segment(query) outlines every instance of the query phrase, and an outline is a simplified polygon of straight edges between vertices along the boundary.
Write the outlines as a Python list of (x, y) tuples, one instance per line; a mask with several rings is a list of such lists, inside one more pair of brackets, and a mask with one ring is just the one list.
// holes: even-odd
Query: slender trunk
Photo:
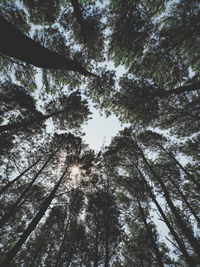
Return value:
[(89, 72), (78, 62), (74, 60), (68, 59), (63, 56), (58, 54), (55, 52), (51, 51), (32, 39), (23, 34), (19, 29), (12, 24), (7, 21), (3, 16), (0, 16), (0, 34), (1, 38), (0, 47), (0, 51), (10, 57), (12, 57), (41, 68), (57, 69), (73, 71), (78, 72), (86, 76), (92, 76), (97, 77), (97, 76)]
[(58, 115), (64, 111), (55, 111), (57, 112), (52, 112), (52, 113), (47, 115), (43, 115), (39, 117), (28, 120), (26, 120), (26, 119), (20, 122), (13, 123), (5, 125), (1, 125), (0, 128), (0, 133), (4, 132), (5, 131), (19, 130), (25, 128), (26, 128), (33, 125), (33, 124), (37, 123), (37, 124), (48, 119), (53, 116)]
[(143, 181), (152, 200), (156, 206), (164, 221), (168, 228), (170, 232), (177, 244), (184, 257), (186, 261), (190, 267), (194, 267), (196, 266), (192, 259), (189, 255), (185, 246), (184, 243), (182, 243), (178, 235), (169, 221), (161, 207), (156, 199), (156, 198), (146, 179), (141, 171), (138, 167), (137, 164), (134, 164), (134, 165)]
[(109, 219), (109, 214), (107, 214), (106, 229), (105, 245), (105, 267), (109, 267), (109, 222), (110, 224)]
[(140, 259), (139, 257), (141, 267), (145, 267), (143, 260), (140, 255)]
[(182, 94), (182, 93), (194, 91), (200, 90), (200, 82), (197, 82), (192, 84), (186, 85), (185, 85), (178, 87), (174, 89), (168, 90), (162, 90), (161, 94), (167, 96), (174, 95), (172, 94), (178, 95)]
[(38, 258), (39, 256), (41, 261), (42, 257), (39, 255), (38, 255), (40, 251), (44, 245), (45, 241), (46, 243), (47, 238), (51, 236), (51, 228), (48, 228), (42, 241), (44, 242), (40, 243), (40, 244), (39, 246), (37, 242), (37, 244), (36, 251), (32, 252), (34, 253), (33, 259), (30, 263), (30, 267), (36, 266), (35, 262)]
[(17, 200), (12, 206), (6, 214), (2, 216), (2, 218), (0, 220), (0, 228), (4, 226), (5, 223), (9, 221), (9, 219), (15, 215), (17, 213), (18, 209), (17, 209), (19, 205), (22, 200), (26, 195), (32, 186), (35, 182), (38, 177), (46, 167), (50, 160), (52, 159), (53, 155), (52, 153), (50, 156), (39, 171), (37, 173), (29, 184)]
[(81, 8), (82, 8), (80, 4), (77, 0), (70, 0), (70, 1), (72, 5), (74, 10), (74, 14), (80, 27), (81, 31), (81, 36), (83, 37), (83, 41), (86, 42), (87, 42), (86, 37), (85, 31), (89, 30), (86, 27)]
[(41, 160), (43, 156), (42, 156), (31, 165), (20, 174), (15, 178), (13, 180), (9, 182), (4, 186), (0, 189), (0, 195), (4, 193), (11, 185), (17, 181), (24, 175), (33, 167)]
[(98, 243), (99, 239), (98, 241), (99, 237), (99, 224), (98, 220), (99, 220), (97, 216), (96, 232), (95, 237), (95, 245), (94, 258), (94, 262), (93, 267), (98, 267)]
[(161, 255), (156, 243), (151, 229), (148, 224), (146, 220), (146, 217), (143, 209), (141, 205), (139, 200), (137, 199), (138, 204), (139, 208), (142, 218), (144, 224), (146, 228), (148, 235), (148, 236), (150, 239), (150, 241), (152, 245), (154, 252), (156, 256), (156, 260), (159, 267), (164, 267), (164, 264), (163, 264)]
[(183, 200), (183, 201), (190, 211), (191, 213), (194, 217), (199, 225), (200, 227), (200, 219), (193, 208), (192, 207), (188, 201), (185, 195), (184, 194), (179, 188), (173, 180), (169, 177), (168, 176), (169, 182), (170, 180), (172, 184), (173, 184), (177, 191), (180, 195)]
[(160, 149), (166, 153), (179, 167), (185, 174), (191, 182), (192, 181), (197, 187), (199, 191), (200, 189), (200, 183), (194, 179), (192, 175), (186, 170), (188, 169), (185, 169), (181, 163), (176, 159), (172, 152), (169, 151), (164, 148), (163, 146), (159, 145)]
[(81, 28), (83, 27), (84, 23), (83, 15), (81, 10), (81, 6), (79, 2), (76, 0), (70, 0), (71, 3), (73, 7), (75, 16)]
[(63, 249), (66, 239), (68, 231), (70, 219), (71, 219), (71, 213), (69, 217), (70, 218), (68, 218), (66, 226), (64, 232), (64, 237), (63, 237), (59, 251), (56, 262), (55, 267), (58, 267), (60, 262), (60, 260), (62, 253)]
[(0, 265), (0, 267), (10, 267), (12, 261), (21, 248), (24, 243), (29, 236), (36, 227), (41, 219), (44, 215), (46, 211), (51, 203), (58, 189), (66, 174), (67, 170), (67, 168), (66, 168), (59, 180), (56, 184), (51, 192), (42, 204), (40, 209), (29, 225), (20, 238), (7, 254), (5, 258)]
[(140, 149), (141, 156), (143, 160), (146, 165), (157, 181), (160, 185), (163, 191), (166, 201), (172, 212), (176, 220), (177, 224), (184, 235), (188, 240), (190, 242), (191, 246), (197, 254), (198, 256), (200, 252), (200, 245), (199, 243), (192, 233), (191, 229), (188, 227), (182, 219), (176, 208), (171, 200), (169, 193), (164, 183), (160, 177), (155, 171), (153, 167), (149, 164), (145, 156), (140, 148), (138, 147), (139, 151)]

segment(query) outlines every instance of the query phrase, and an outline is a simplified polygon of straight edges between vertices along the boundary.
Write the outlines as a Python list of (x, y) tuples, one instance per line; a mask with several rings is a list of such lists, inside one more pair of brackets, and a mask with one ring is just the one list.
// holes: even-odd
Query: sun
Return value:
[(85, 172), (86, 171), (81, 168), (83, 166), (79, 164), (73, 164), (75, 165), (71, 165), (69, 169), (69, 177), (70, 179), (68, 181), (68, 185), (73, 187), (74, 188), (75, 188), (80, 185), (83, 183), (81, 182), (86, 182), (89, 178), (89, 176), (86, 177)]
[(79, 175), (80, 173), (80, 168), (77, 166), (72, 166), (70, 169), (70, 175), (75, 176)]

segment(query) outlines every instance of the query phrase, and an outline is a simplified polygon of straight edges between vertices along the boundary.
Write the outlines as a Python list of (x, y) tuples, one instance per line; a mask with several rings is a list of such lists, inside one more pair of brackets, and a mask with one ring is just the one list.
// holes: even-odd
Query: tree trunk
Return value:
[(93, 267), (98, 267), (98, 243), (99, 239), (98, 241), (99, 237), (99, 227), (98, 216), (97, 218), (96, 230), (95, 239), (95, 247), (94, 256), (94, 260), (93, 260), (94, 262)]
[(17, 213), (18, 209), (17, 209), (19, 205), (22, 200), (26, 195), (38, 177), (46, 167), (50, 160), (52, 159), (53, 155), (52, 153), (50, 156), (39, 171), (37, 173), (27, 187), (22, 193), (15, 203), (12, 206), (6, 214), (2, 216), (2, 218), (0, 220), (0, 228), (4, 226), (5, 223), (9, 221), (9, 219), (15, 215)]
[(169, 177), (168, 176), (169, 181), (173, 184), (177, 191), (180, 195), (183, 200), (183, 201), (190, 211), (191, 213), (194, 217), (199, 225), (200, 227), (200, 219), (193, 208), (192, 207), (188, 201), (185, 195), (184, 194), (179, 188), (173, 180)]
[[(62, 253), (64, 244), (67, 236), (69, 225), (69, 224), (71, 217), (71, 213), (68, 218), (66, 226), (64, 232), (64, 234), (61, 244), (58, 254), (55, 266), (53, 267), (58, 267), (60, 262), (60, 260)], [(69, 264), (65, 265), (68, 266), (68, 265)]]
[(47, 238), (51, 236), (51, 228), (48, 228), (43, 239), (43, 242), (38, 245), (37, 243), (36, 251), (34, 251), (33, 258), (33, 259), (30, 263), (30, 265), (31, 267), (36, 266), (35, 262), (38, 258), (39, 257), (41, 261), (42, 257), (39, 255), (38, 254), (44, 245), (44, 243), (47, 239)]
[(42, 204), (40, 209), (29, 225), (20, 238), (7, 254), (5, 258), (1, 264), (0, 263), (0, 267), (10, 267), (12, 261), (21, 248), (24, 243), (29, 236), (36, 227), (41, 219), (44, 215), (46, 211), (51, 203), (60, 185), (64, 178), (67, 171), (67, 168), (66, 168), (56, 185), (55, 184), (54, 188), (49, 195), (44, 201)]
[(106, 217), (107, 217), (106, 220), (107, 218), (106, 222), (106, 226), (105, 233), (106, 231), (105, 242), (105, 267), (109, 267), (109, 230), (110, 232), (109, 227), (109, 222), (110, 224), (109, 219), (109, 212)]
[(97, 76), (87, 71), (79, 62), (69, 59), (67, 59), (63, 56), (51, 51), (43, 46), (32, 39), (23, 34), (19, 29), (9, 22), (2, 16), (0, 16), (0, 34), (1, 38), (0, 47), (0, 51), (10, 57), (12, 57), (41, 68), (57, 69), (73, 71), (78, 72), (86, 76), (92, 76), (97, 77)]
[(42, 156), (31, 165), (26, 169), (19, 175), (11, 181), (10, 181), (4, 186), (0, 189), (0, 195), (4, 193), (11, 185), (17, 181), (25, 174), (33, 167), (41, 160), (43, 156)]
[(141, 205), (139, 200), (137, 199), (138, 204), (139, 208), (142, 218), (144, 224), (146, 228), (148, 235), (148, 236), (150, 239), (154, 252), (156, 256), (156, 260), (159, 267), (164, 267), (164, 264), (163, 264), (161, 255), (154, 238), (152, 231), (149, 226), (146, 220), (146, 217), (143, 209)]
[(189, 92), (194, 91), (200, 90), (200, 82), (195, 82), (195, 83), (187, 85), (185, 85), (178, 87), (174, 89), (168, 90), (162, 90), (161, 94), (165, 96), (169, 96), (174, 94), (176, 95), (180, 95), (180, 94)]
[(76, 0), (70, 0), (70, 1), (72, 5), (74, 10), (74, 14), (81, 29), (81, 36), (83, 37), (83, 41), (86, 42), (87, 40), (86, 41), (85, 31), (87, 31), (85, 24), (85, 21), (84, 21), (82, 12), (80, 3)]
[(81, 6), (79, 2), (76, 0), (70, 0), (71, 3), (73, 7), (75, 16), (81, 28), (83, 27), (84, 23), (83, 15), (81, 10)]
[(138, 147), (139, 150), (141, 154), (141, 156), (143, 160), (146, 165), (157, 181), (160, 185), (163, 191), (166, 201), (172, 212), (176, 220), (177, 224), (184, 235), (188, 240), (190, 242), (191, 246), (197, 254), (198, 256), (200, 252), (200, 245), (199, 243), (192, 233), (191, 229), (188, 227), (182, 219), (176, 208), (171, 200), (169, 193), (162, 180), (159, 176), (154, 170), (153, 168), (148, 162), (145, 156), (140, 148)]
[(156, 206), (164, 221), (175, 240), (186, 261), (190, 267), (194, 267), (196, 266), (193, 260), (189, 255), (185, 246), (184, 243), (182, 243), (179, 237), (171, 224), (165, 214), (161, 207), (156, 199), (156, 198), (150, 187), (147, 182), (146, 179), (141, 171), (138, 167), (137, 164), (134, 163), (135, 168), (136, 168), (140, 175), (149, 193), (152, 200)]
[(46, 120), (53, 116), (58, 115), (64, 111), (57, 111), (52, 113), (48, 115), (43, 115), (39, 117), (28, 120), (26, 120), (26, 119), (20, 122), (13, 123), (5, 125), (0, 125), (0, 133), (4, 132), (5, 131), (19, 130), (31, 126), (36, 123), (41, 123), (41, 122)]
[(163, 146), (159, 145), (160, 149), (168, 155), (179, 167), (186, 175), (191, 182), (193, 182), (197, 187), (199, 191), (200, 189), (200, 183), (196, 181), (193, 177), (183, 166), (175, 157), (171, 151), (166, 150)]

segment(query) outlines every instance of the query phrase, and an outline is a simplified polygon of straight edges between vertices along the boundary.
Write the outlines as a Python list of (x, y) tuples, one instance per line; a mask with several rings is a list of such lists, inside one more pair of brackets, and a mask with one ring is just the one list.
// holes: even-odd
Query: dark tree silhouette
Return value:
[(73, 71), (78, 72), (85, 76), (89, 76), (98, 77), (85, 69), (80, 63), (76, 61), (71, 59), (67, 59), (63, 56), (58, 54), (55, 52), (51, 51), (43, 46), (32, 39), (23, 34), (18, 28), (9, 22), (1, 15), (0, 18), (0, 37), (1, 35), (0, 51), (8, 56), (24, 61), (29, 64), (31, 64), (37, 67), (44, 68), (57, 69)]

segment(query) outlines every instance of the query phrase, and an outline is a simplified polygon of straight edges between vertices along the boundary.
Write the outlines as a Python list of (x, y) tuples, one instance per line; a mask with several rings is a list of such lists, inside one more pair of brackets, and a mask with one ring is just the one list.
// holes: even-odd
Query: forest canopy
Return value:
[[(0, 5), (0, 212), (0, 267), (29, 267), (33, 266), (78, 267), (129, 267), (200, 266), (200, 105), (200, 0), (109, 0), (105, 1), (83, 0), (1, 0)], [(108, 116), (115, 114), (125, 128), (113, 137), (110, 144), (97, 151), (92, 150), (83, 140), (83, 126), (91, 117), (91, 102), (96, 109)]]

